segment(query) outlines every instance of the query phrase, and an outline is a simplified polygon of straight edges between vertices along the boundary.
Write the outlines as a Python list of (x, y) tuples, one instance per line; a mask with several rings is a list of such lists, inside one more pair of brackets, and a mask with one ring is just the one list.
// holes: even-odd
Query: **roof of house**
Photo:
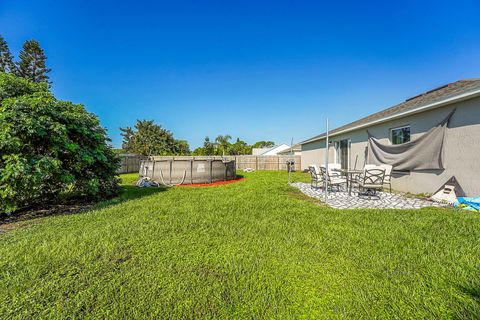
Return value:
[[(289, 148), (290, 148), (288, 144), (282, 143), (284, 144), (274, 145), (273, 147), (261, 148), (254, 148), (252, 149), (252, 153), (254, 153), (253, 150), (257, 150), (258, 153), (255, 155), (264, 155), (267, 153), (276, 149), (278, 149), (285, 146)], [(285, 150), (282, 150), (278, 152), (282, 152)]]
[[(423, 93), (408, 99), (401, 103), (368, 116), (329, 131), (329, 135), (333, 135), (349, 131), (385, 121), (392, 118), (399, 117), (416, 112), (450, 103), (476, 95), (480, 94), (480, 78), (466, 79), (454, 82)], [(306, 140), (299, 144), (303, 144), (322, 139), (326, 136), (326, 132)]]
[(292, 152), (301, 151), (301, 145), (302, 144), (298, 143), (289, 148), (285, 150), (280, 152), (280, 154), (287, 154)]
[(265, 147), (263, 148), (252, 148), (252, 154), (255, 155), (262, 155), (262, 154), (271, 150), (275, 148), (276, 147)]

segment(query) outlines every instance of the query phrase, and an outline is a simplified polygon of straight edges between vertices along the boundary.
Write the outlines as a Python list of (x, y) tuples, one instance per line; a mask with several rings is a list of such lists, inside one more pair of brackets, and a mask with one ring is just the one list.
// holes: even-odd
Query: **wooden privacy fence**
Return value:
[(247, 168), (251, 168), (257, 170), (287, 170), (287, 161), (294, 160), (294, 170), (299, 171), (301, 170), (301, 156), (289, 155), (263, 156), (244, 155), (240, 155), (236, 156), (227, 156), (224, 158), (231, 160), (236, 160), (236, 170), (242, 170)]
[[(228, 160), (235, 160), (236, 166), (236, 170), (242, 170), (247, 168), (251, 168), (257, 170), (287, 170), (287, 161), (291, 160), (295, 161), (294, 168), (297, 172), (301, 170), (301, 156), (289, 155), (264, 156), (242, 155), (238, 155), (236, 156), (224, 156), (226, 157), (218, 156), (151, 156), (149, 160), (219, 160), (223, 159)], [(141, 160), (145, 160), (149, 157), (136, 155), (121, 155), (121, 167), (118, 173), (128, 173), (139, 172)]]
[(235, 156), (224, 156), (226, 157), (218, 156), (157, 156), (149, 157), (153, 160), (223, 160), (221, 159), (230, 160), (234, 160), (236, 164), (236, 170), (242, 170), (247, 168), (251, 168), (257, 170), (287, 170), (287, 161), (291, 160), (295, 161), (294, 168), (297, 172), (301, 170), (301, 156), (288, 155), (266, 156), (240, 155)]
[(145, 160), (149, 157), (138, 155), (119, 155), (120, 161), (120, 167), (118, 171), (119, 174), (130, 173), (138, 173), (140, 168), (140, 161)]

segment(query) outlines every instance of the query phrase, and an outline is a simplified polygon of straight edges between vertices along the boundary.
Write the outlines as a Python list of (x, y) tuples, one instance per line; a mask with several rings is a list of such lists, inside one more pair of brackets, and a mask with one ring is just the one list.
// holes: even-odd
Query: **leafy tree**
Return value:
[(204, 151), (204, 155), (214, 155), (215, 150), (215, 146), (214, 143), (211, 142), (208, 136), (206, 136), (204, 142), (203, 147)]
[(121, 135), (123, 138), (122, 147), (121, 149), (128, 153), (129, 151), (134, 149), (134, 140), (133, 142), (135, 132), (131, 127), (127, 127), (125, 128), (120, 128), (121, 132), (122, 132)]
[(118, 181), (116, 173), (119, 165), (117, 158), (108, 144), (109, 140), (97, 117), (87, 112), (83, 106), (69, 102), (58, 100), (48, 91), (46, 83), (35, 84), (9, 74), (0, 73), (0, 212), (12, 212), (19, 208), (38, 203), (55, 202), (73, 197), (96, 199), (112, 196), (118, 192)]
[(199, 147), (193, 150), (192, 155), (201, 156), (210, 156), (214, 155), (215, 151), (215, 144), (211, 142), (209, 137), (207, 135), (204, 140), (203, 147)]
[(183, 140), (178, 140), (174, 139), (173, 134), (169, 131), (156, 124), (153, 120), (138, 120), (133, 130), (131, 127), (121, 128), (123, 139), (122, 148), (129, 152), (144, 155), (168, 155), (189, 154), (189, 147), (187, 142)]
[(267, 148), (274, 147), (275, 143), (272, 141), (258, 141), (252, 145), (252, 148)]
[(25, 42), (21, 51), (19, 55), (20, 60), (17, 64), (17, 74), (33, 82), (45, 82), (50, 83), (48, 73), (52, 70), (46, 67), (46, 56), (38, 41), (34, 40), (30, 40)]
[(48, 86), (45, 82), (39, 83), (32, 83), (26, 79), (17, 77), (11, 74), (0, 73), (0, 102), (8, 98), (17, 97), (25, 95), (29, 95), (38, 92), (48, 92)]
[(205, 153), (205, 149), (202, 147), (198, 147), (194, 149), (191, 154), (195, 156), (203, 156), (207, 155)]
[(228, 148), (229, 150), (231, 137), (230, 135), (218, 135), (215, 140), (216, 150), (216, 154), (220, 155), (228, 153)]
[(244, 155), (251, 154), (251, 147), (244, 141), (240, 140), (240, 138), (237, 138), (236, 142), (232, 144), (231, 143), (229, 155)]
[(0, 34), (0, 72), (13, 73), (17, 72), (16, 71), (16, 67), (13, 61), (13, 57), (12, 56), (7, 43), (4, 38)]
[(275, 142), (269, 141), (261, 141), (257, 142), (253, 145), (250, 145), (244, 141), (239, 138), (238, 137), (234, 143), (230, 143), (231, 137), (230, 135), (218, 135), (213, 144), (207, 135), (204, 140), (203, 147), (196, 148), (191, 154), (200, 156), (207, 155), (205, 156), (214, 155), (249, 155), (252, 151), (252, 147), (273, 147)]
[(175, 147), (174, 154), (179, 155), (186, 155), (190, 154), (190, 151), (188, 142), (185, 140), (175, 140)]

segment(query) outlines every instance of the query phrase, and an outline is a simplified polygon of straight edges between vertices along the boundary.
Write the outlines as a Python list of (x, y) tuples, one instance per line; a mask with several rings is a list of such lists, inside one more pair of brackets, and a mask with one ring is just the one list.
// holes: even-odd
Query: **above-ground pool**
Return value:
[(167, 185), (190, 184), (202, 184), (236, 179), (236, 170), (235, 161), (225, 161), (224, 159), (216, 157), (153, 157), (149, 160), (141, 160), (139, 174), (143, 177), (147, 177), (161, 184)]

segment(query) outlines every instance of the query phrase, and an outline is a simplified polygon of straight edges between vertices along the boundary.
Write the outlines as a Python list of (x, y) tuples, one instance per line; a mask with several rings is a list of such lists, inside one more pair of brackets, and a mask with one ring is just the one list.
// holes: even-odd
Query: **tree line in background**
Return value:
[(29, 40), (24, 42), (22, 49), (19, 54), (19, 60), (15, 62), (8, 45), (3, 36), (0, 35), (0, 72), (9, 73), (19, 77), (21, 77), (35, 83), (44, 82), (50, 84), (48, 73), (52, 70), (46, 67), (46, 56), (38, 41), (34, 40)]
[(206, 156), (215, 155), (247, 155), (251, 154), (253, 148), (265, 148), (274, 146), (274, 141), (259, 141), (251, 145), (247, 143), (239, 138), (236, 139), (235, 142), (231, 143), (232, 137), (229, 135), (220, 135), (215, 138), (214, 142), (209, 140), (211, 139), (207, 136), (204, 140), (203, 147), (200, 147), (193, 150), (192, 155), (202, 155)]
[(232, 137), (229, 135), (219, 135), (212, 142), (208, 136), (204, 140), (203, 146), (190, 151), (188, 142), (184, 140), (179, 140), (175, 139), (172, 132), (155, 123), (153, 120), (138, 120), (134, 127), (120, 128), (123, 139), (121, 152), (137, 154), (149, 156), (152, 155), (188, 155), (201, 156), (224, 155), (247, 155), (252, 153), (252, 148), (274, 147), (274, 141), (259, 141), (252, 145), (250, 145), (238, 137), (235, 142), (231, 143)]

